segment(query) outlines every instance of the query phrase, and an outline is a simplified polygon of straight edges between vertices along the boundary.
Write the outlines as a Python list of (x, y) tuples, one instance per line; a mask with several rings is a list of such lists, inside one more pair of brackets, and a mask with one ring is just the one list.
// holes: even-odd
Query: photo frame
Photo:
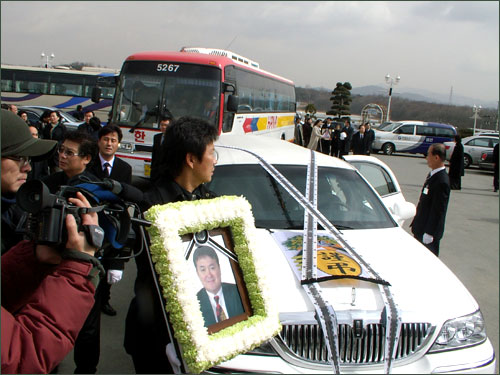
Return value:
[[(281, 328), (277, 306), (273, 305), (270, 288), (266, 281), (267, 270), (265, 249), (259, 245), (250, 204), (244, 197), (224, 196), (213, 199), (179, 202), (153, 206), (144, 214), (152, 224), (148, 230), (151, 240), (150, 251), (165, 302), (165, 307), (184, 361), (189, 372), (198, 373), (257, 347), (280, 332)], [(197, 295), (200, 290), (199, 284), (195, 282), (198, 277), (191, 258), (190, 247), (199, 233), (207, 233), (211, 239), (218, 238), (218, 244), (209, 243), (215, 251), (234, 258), (229, 261), (244, 309), (244, 313), (206, 327)], [(200, 245), (195, 243), (192, 250)]]

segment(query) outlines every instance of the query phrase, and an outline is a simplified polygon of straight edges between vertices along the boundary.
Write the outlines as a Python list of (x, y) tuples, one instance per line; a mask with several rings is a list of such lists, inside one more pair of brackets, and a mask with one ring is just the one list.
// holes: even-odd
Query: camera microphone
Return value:
[(100, 185), (115, 194), (118, 195), (123, 191), (123, 187), (121, 183), (115, 180), (108, 178), (104, 178), (100, 184), (99, 182)]
[(119, 182), (115, 180), (109, 178), (105, 178), (101, 181), (94, 181), (90, 180), (87, 176), (81, 176), (80, 180), (84, 182), (100, 186), (105, 189), (108, 190), (123, 200), (136, 203), (140, 203), (143, 199), (143, 192), (140, 190), (129, 184)]

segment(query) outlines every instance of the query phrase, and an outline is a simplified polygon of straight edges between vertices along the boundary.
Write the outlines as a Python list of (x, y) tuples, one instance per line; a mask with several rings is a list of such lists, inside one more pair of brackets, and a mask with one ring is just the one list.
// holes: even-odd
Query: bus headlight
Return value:
[(480, 311), (478, 309), (475, 313), (446, 321), (433, 345), (429, 351), (431, 353), (461, 348), (478, 344), (486, 340), (486, 335), (484, 319)]
[(132, 153), (134, 149), (134, 145), (131, 143), (120, 143), (119, 145), (118, 152), (121, 152)]

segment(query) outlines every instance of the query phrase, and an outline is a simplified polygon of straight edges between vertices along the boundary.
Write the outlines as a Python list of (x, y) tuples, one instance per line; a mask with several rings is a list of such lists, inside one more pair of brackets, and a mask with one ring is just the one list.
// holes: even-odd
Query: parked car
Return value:
[[(388, 282), (399, 314), (398, 331), (396, 356), (392, 368), (392, 373), (494, 373), (496, 362), (494, 351), (485, 331), (485, 323), (477, 303), (461, 282), (444, 263), (397, 224), (398, 212), (390, 213), (379, 194), (354, 167), (345, 161), (315, 152), (315, 162), (311, 162), (311, 151), (296, 145), (267, 137), (222, 135), (216, 144), (219, 159), (209, 188), (221, 195), (242, 195), (251, 203), (259, 244), (265, 246), (268, 255), (266, 262), (274, 268), (267, 281), (276, 292), (275, 302), (279, 308), (282, 332), (254, 350), (213, 367), (213, 372), (320, 373), (332, 372), (332, 366), (328, 359), (325, 336), (315, 305), (294, 272), (284, 249), (285, 243), (277, 239), (284, 237), (294, 239), (294, 249), (302, 251), (303, 242), (305, 209), (288, 191), (280, 176), (274, 177), (269, 173), (269, 164), (273, 166), (304, 195), (308, 186), (311, 196), (317, 196), (317, 208), (340, 232), (342, 237), (362, 259)], [(335, 313), (337, 326), (325, 325), (328, 334), (338, 348), (341, 373), (383, 373), (386, 355), (386, 301), (378, 285), (364, 280), (348, 278), (318, 282), (322, 297)], [(317, 179), (308, 178), (309, 165), (317, 165)], [(328, 236), (330, 232), (318, 224), (318, 236)], [(247, 150), (259, 156), (260, 161)]]
[[(493, 150), (493, 148), (499, 141), (498, 136), (480, 135), (471, 136), (462, 139), (462, 143), (464, 147), (464, 167), (468, 168), (471, 166), (478, 166), (481, 159), (482, 153), (489, 150)], [(452, 154), (455, 146), (455, 142), (444, 142), (446, 150), (446, 159), (450, 160)]]
[(57, 111), (62, 115), (64, 125), (70, 130), (76, 130), (80, 124), (84, 122), (77, 119), (68, 113), (54, 107), (42, 106), (21, 106), (17, 109), (27, 112), (28, 116), (28, 121), (34, 124), (40, 121), (40, 118), (44, 111), (48, 110), (53, 111)]
[[(381, 197), (385, 205), (392, 214), (396, 214), (398, 223), (402, 226), (405, 220), (401, 218), (413, 219), (416, 212), (416, 208), (414, 204), (406, 201), (404, 197), (396, 177), (390, 168), (383, 162), (375, 157), (359, 155), (344, 155), (343, 158), (357, 169), (366, 180), (368, 181)], [(405, 214), (401, 214), (404, 210)]]
[(453, 140), (457, 132), (455, 127), (451, 125), (430, 122), (414, 121), (402, 121), (400, 122), (389, 122), (385, 123), (375, 130), (375, 139), (373, 143), (373, 149), (375, 153), (381, 150), (389, 156), (395, 152), (401, 152), (426, 155), (428, 148), (434, 143), (441, 143)]
[(487, 150), (482, 153), (480, 160), (478, 164), (479, 168), (481, 169), (490, 170), (494, 171), (493, 151), (494, 150)]

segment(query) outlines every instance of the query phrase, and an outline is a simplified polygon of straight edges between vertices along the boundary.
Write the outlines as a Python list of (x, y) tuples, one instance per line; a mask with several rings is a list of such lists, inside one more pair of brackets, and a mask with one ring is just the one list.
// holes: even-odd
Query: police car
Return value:
[[(209, 188), (221, 195), (244, 195), (251, 204), (260, 243), (266, 246), (268, 263), (273, 269), (268, 279), (276, 303), (279, 308), (282, 331), (270, 341), (249, 352), (222, 363), (211, 370), (216, 372), (333, 373), (494, 373), (496, 361), (492, 345), (486, 334), (485, 323), (477, 302), (451, 270), (428, 250), (398, 225), (398, 221), (412, 216), (411, 210), (389, 211), (379, 194), (353, 166), (342, 160), (318, 153), (290, 143), (259, 136), (223, 136), (215, 143), (219, 159)], [(305, 279), (300, 267), (306, 275), (312, 270), (312, 277)]]

